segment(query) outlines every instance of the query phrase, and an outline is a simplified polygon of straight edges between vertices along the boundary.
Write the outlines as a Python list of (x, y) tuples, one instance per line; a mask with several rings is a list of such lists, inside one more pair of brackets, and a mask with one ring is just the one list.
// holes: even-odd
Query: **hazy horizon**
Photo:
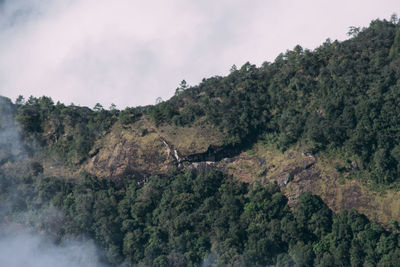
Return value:
[(27, 98), (31, 95), (38, 97), (44, 95), (51, 97), (54, 101), (92, 107), (99, 102), (106, 108), (112, 103), (120, 107), (154, 104), (157, 97), (167, 99), (172, 96), (180, 81), (184, 79), (191, 85), (196, 85), (204, 78), (217, 75), (226, 75), (233, 64), (239, 67), (248, 61), (259, 66), (265, 61), (273, 61), (275, 57), (298, 44), (307, 49), (313, 49), (322, 44), (327, 38), (345, 40), (350, 26), (365, 27), (374, 19), (388, 19), (400, 9), (400, 2), (391, 0), (377, 1), (337, 1), (333, 4), (327, 1), (251, 1), (205, 1), (189, 2), (178, 0), (168, 1), (135, 1), (121, 0), (117, 1), (71, 0), (46, 1), (30, 0), (2, 0), (0, 4), (0, 94), (15, 100), (19, 94)]

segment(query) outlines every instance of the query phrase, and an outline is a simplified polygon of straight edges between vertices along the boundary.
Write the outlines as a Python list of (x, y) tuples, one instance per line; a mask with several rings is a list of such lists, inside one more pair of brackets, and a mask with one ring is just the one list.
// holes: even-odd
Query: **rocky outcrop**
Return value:
[(179, 159), (179, 155), (172, 149), (154, 132), (150, 132), (143, 137), (139, 131), (127, 129), (114, 129), (111, 133), (99, 142), (91, 152), (92, 156), (85, 168), (88, 172), (92, 173), (101, 178), (109, 178), (113, 180), (119, 180), (128, 178), (139, 179), (146, 176), (152, 175), (165, 174), (176, 166), (177, 156)]
[(199, 172), (205, 173), (210, 171), (216, 167), (216, 163), (213, 161), (206, 161), (204, 162), (196, 162), (192, 163), (189, 165), (188, 166), (189, 169), (193, 169)]
[[(149, 121), (143, 120), (129, 128), (124, 128), (117, 124), (113, 128), (106, 136), (98, 141), (89, 153), (90, 158), (84, 169), (90, 173), (102, 178), (108, 178), (114, 180), (119, 180), (128, 178), (139, 179), (151, 175), (161, 175), (166, 174), (175, 167), (182, 168), (187, 167), (205, 171), (210, 170), (215, 161), (232, 155), (238, 151), (230, 147), (217, 146), (210, 141), (207, 149), (201, 150), (201, 147), (205, 147), (203, 138), (200, 138), (200, 144), (195, 144), (196, 140), (190, 142), (186, 139), (191, 136), (181, 136), (190, 147), (184, 149), (176, 136), (179, 129), (172, 130), (168, 128), (155, 128)], [(188, 132), (195, 136), (189, 129), (183, 129), (182, 132)], [(169, 140), (175, 140), (176, 144)], [(186, 153), (182, 153), (181, 149)]]
[[(109, 178), (115, 181), (120, 181), (124, 179), (135, 179), (139, 182), (151, 175), (164, 175), (176, 168), (190, 168), (200, 172), (207, 172), (213, 169), (219, 169), (245, 182), (275, 182), (280, 185), (283, 193), (287, 196), (289, 205), (295, 207), (301, 194), (308, 191), (320, 196), (331, 209), (336, 212), (345, 209), (353, 208), (384, 225), (392, 218), (400, 219), (397, 208), (400, 204), (400, 194), (388, 194), (381, 196), (372, 194), (359, 182), (341, 177), (331, 161), (324, 162), (311, 153), (293, 149), (284, 153), (259, 145), (254, 147), (248, 152), (241, 152), (233, 147), (219, 145), (212, 143), (206, 146), (203, 139), (201, 145), (193, 145), (194, 140), (184, 140), (190, 146), (184, 150), (181, 142), (178, 146), (179, 138), (175, 134), (172, 139), (170, 133), (162, 132), (147, 125), (136, 125), (130, 129), (116, 126), (108, 134), (96, 143), (89, 155), (91, 157), (83, 169), (101, 178)], [(345, 170), (350, 171), (359, 168), (357, 162), (352, 162), (351, 166)], [(47, 167), (43, 165), (46, 172)]]
[(307, 176), (313, 172), (306, 171), (309, 169), (316, 163), (316, 159), (314, 157), (310, 157), (304, 159), (299, 166), (292, 166), (287, 170), (286, 170), (276, 178), (276, 180), (280, 186), (286, 186), (290, 183), (289, 182), (293, 181), (295, 177), (300, 177), (304, 178), (309, 177)]

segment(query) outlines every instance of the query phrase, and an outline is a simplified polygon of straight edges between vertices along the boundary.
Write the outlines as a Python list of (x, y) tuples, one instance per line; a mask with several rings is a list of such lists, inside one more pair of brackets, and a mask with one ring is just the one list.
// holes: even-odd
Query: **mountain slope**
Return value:
[[(199, 85), (187, 88), (183, 82), (171, 99), (153, 106), (106, 110), (98, 104), (92, 109), (55, 103), (49, 97), (18, 99), (15, 103), (1, 97), (1, 128), (0, 170), (3, 192), (15, 186), (23, 197), (11, 205), (12, 215), (22, 210), (54, 206), (63, 210), (68, 221), (53, 230), (58, 239), (66, 233), (85, 233), (95, 238), (108, 252), (108, 260), (116, 264), (125, 260), (130, 263), (152, 265), (156, 257), (157, 265), (200, 263), (210, 251), (216, 251), (220, 263), (303, 265), (334, 263), (338, 265), (358, 264), (354, 258), (358, 249), (365, 252), (359, 261), (372, 264), (385, 264), (399, 252), (397, 246), (384, 250), (385, 238), (397, 238), (397, 234), (386, 232), (360, 215), (340, 211), (353, 209), (393, 231), (397, 231), (396, 221), (400, 220), (400, 115), (400, 24), (396, 21), (377, 20), (345, 42), (327, 41), (314, 51), (304, 50), (299, 46), (281, 55), (272, 63), (265, 62), (260, 68), (247, 63), (239, 69), (232, 67), (230, 76), (205, 79)], [(350, 229), (341, 252), (335, 250), (335, 242), (342, 243), (333, 236), (338, 226)], [(368, 233), (373, 247), (357, 247)], [(361, 229), (351, 223), (353, 217), (363, 222)], [(270, 235), (258, 243), (256, 237), (264, 234)], [(208, 226), (214, 236), (206, 235)], [(268, 246), (276, 246), (269, 255)], [(333, 216), (327, 207), (339, 214)], [(311, 192), (321, 198), (311, 196), (305, 192)], [(344, 253), (352, 247), (351, 255)]]

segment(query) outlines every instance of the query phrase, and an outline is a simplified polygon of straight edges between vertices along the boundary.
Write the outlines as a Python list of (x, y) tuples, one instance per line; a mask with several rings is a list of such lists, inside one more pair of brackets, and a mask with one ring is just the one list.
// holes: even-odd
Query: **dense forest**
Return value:
[(166, 122), (178, 125), (191, 125), (203, 117), (217, 126), (226, 134), (226, 144), (242, 145), (260, 138), (274, 143), (283, 150), (296, 143), (301, 142), (307, 143), (315, 153), (336, 148), (347, 160), (358, 160), (363, 171), (363, 177), (377, 183), (390, 184), (397, 181), (400, 171), (400, 122), (399, 118), (400, 90), (400, 27), (396, 18), (391, 21), (374, 20), (368, 28), (351, 30), (352, 38), (343, 42), (328, 40), (312, 52), (297, 45), (293, 50), (278, 56), (273, 64), (266, 62), (259, 68), (248, 63), (237, 70), (234, 66), (227, 77), (213, 77), (188, 90), (179, 90), (177, 95), (168, 101), (150, 108), (153, 119), (157, 122)]
[(335, 216), (319, 197), (307, 193), (303, 194), (295, 211), (290, 210), (287, 200), (276, 184), (247, 184), (233, 180), (220, 172), (210, 172), (206, 174), (198, 174), (188, 171), (184, 173), (176, 173), (167, 178), (149, 177), (144, 186), (138, 186), (135, 181), (129, 181), (121, 188), (108, 181), (85, 174), (78, 183), (52, 177), (35, 176), (15, 177), (0, 176), (1, 203), (9, 203), (7, 220), (29, 225), (38, 230), (44, 230), (59, 241), (83, 233), (96, 240), (107, 253), (104, 260), (116, 265), (127, 266), (134, 264), (148, 266), (194, 266), (204, 264), (251, 266), (396, 266), (400, 259), (400, 237), (397, 224), (393, 224), (392, 233), (353, 211), (343, 211)]
[[(260, 67), (247, 63), (238, 70), (234, 65), (229, 76), (223, 78), (218, 76), (206, 79), (197, 86), (188, 87), (184, 81), (177, 89), (175, 96), (169, 100), (153, 106), (130, 108), (120, 111), (112, 107), (108, 111), (99, 104), (92, 109), (70, 105), (56, 104), (48, 97), (30, 98), (26, 101), (21, 97), (16, 102), (17, 120), (23, 128), (24, 138), (38, 141), (42, 145), (50, 145), (51, 150), (56, 150), (64, 158), (78, 164), (84, 160), (96, 139), (117, 121), (127, 125), (144, 114), (150, 115), (156, 124), (168, 123), (178, 126), (189, 126), (208, 122), (216, 126), (225, 136), (225, 144), (240, 147), (260, 139), (274, 144), (283, 150), (299, 142), (307, 144), (314, 153), (334, 149), (348, 161), (357, 160), (363, 178), (379, 184), (391, 184), (396, 182), (400, 171), (400, 122), (399, 118), (400, 96), (400, 27), (395, 16), (391, 21), (381, 20), (372, 21), (368, 28), (351, 30), (352, 38), (342, 42), (327, 40), (323, 45), (312, 51), (297, 46), (292, 50), (278, 56), (273, 63), (266, 62)], [(48, 127), (53, 127), (56, 132), (51, 141), (43, 134)], [(68, 131), (73, 131), (74, 138), (70, 140), (61, 137)]]
[[(400, 238), (398, 222), (393, 221), (389, 229), (385, 229), (353, 210), (333, 213), (320, 198), (309, 193), (302, 194), (296, 207), (292, 209), (276, 183), (246, 183), (237, 180), (220, 170), (203, 172), (189, 169), (175, 168), (166, 175), (143, 175), (141, 180), (126, 178), (118, 182), (108, 179), (101, 179), (81, 169), (79, 177), (54, 177), (45, 175), (40, 160), (49, 157), (57, 159), (76, 172), (91, 156), (94, 144), (108, 133), (114, 125), (129, 126), (146, 116), (157, 126), (192, 127), (210, 124), (223, 135), (223, 146), (240, 151), (257, 142), (273, 145), (283, 151), (300, 144), (315, 154), (335, 152), (343, 164), (334, 167), (339, 171), (351, 171), (351, 178), (358, 179), (375, 187), (382, 186), (396, 190), (400, 184), (400, 24), (394, 15), (391, 20), (374, 20), (367, 29), (351, 28), (350, 39), (342, 42), (328, 40), (312, 52), (299, 46), (278, 56), (273, 63), (266, 62), (259, 67), (248, 63), (239, 68), (232, 66), (229, 76), (204, 79), (199, 85), (189, 87), (183, 80), (172, 98), (156, 105), (119, 110), (112, 106), (107, 110), (98, 103), (93, 109), (53, 102), (49, 97), (18, 98), (14, 103), (6, 98), (1, 98), (0, 140), (0, 185), (0, 224), (17, 223), (48, 233), (58, 242), (71, 237), (84, 235), (94, 240), (105, 252), (103, 261), (116, 266), (198, 266), (202, 265), (279, 266), (397, 266), (400, 261)], [(28, 165), (23, 173), (9, 171), (5, 165), (27, 159)], [(20, 137), (7, 133), (11, 126), (19, 128)]]

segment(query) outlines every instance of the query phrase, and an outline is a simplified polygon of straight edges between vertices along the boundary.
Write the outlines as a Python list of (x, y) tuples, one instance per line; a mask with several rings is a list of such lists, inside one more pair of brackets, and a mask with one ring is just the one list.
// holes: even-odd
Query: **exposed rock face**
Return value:
[(294, 178), (299, 178), (300, 176), (300, 179), (295, 179), (297, 180), (304, 180), (304, 178), (307, 178), (310, 174), (314, 175), (314, 171), (306, 171), (308, 170), (315, 164), (316, 160), (314, 157), (310, 157), (312, 158), (306, 158), (303, 160), (299, 166), (288, 166), (288, 169), (286, 170), (280, 175), (276, 178), (276, 180), (280, 186), (284, 186), (288, 185), (288, 183), (294, 180)]
[[(182, 169), (185, 165), (200, 171), (208, 171), (215, 165), (214, 162), (233, 155), (238, 152), (232, 147), (225, 147), (220, 145), (220, 139), (211, 139), (208, 135), (213, 134), (213, 128), (208, 131), (203, 128), (196, 132), (188, 128), (173, 128), (166, 126), (157, 128), (145, 118), (129, 128), (125, 128), (117, 124), (113, 128), (104, 138), (100, 139), (89, 154), (90, 158), (84, 169), (89, 172), (101, 178), (109, 178), (114, 180), (118, 180), (126, 178), (136, 178), (140, 179), (149, 175), (167, 174), (171, 169), (177, 167)], [(179, 139), (179, 133), (181, 133), (181, 139)], [(183, 144), (187, 144), (186, 148)]]
[(140, 178), (147, 175), (161, 174), (165, 174), (176, 165), (176, 155), (165, 144), (156, 132), (150, 132), (144, 136), (134, 130), (121, 129), (113, 131), (93, 150), (98, 152), (94, 154), (85, 168), (89, 172), (94, 174), (99, 177), (108, 178), (115, 180), (126, 178)]
[[(84, 169), (89, 172), (101, 178), (109, 178), (115, 180), (120, 180), (126, 178), (135, 178), (140, 179), (146, 176), (153, 175), (166, 174), (175, 167), (182, 168), (193, 163), (190, 167), (204, 171), (209, 170), (212, 164), (210, 162), (232, 152), (230, 147), (227, 151), (217, 145), (220, 139), (210, 140), (207, 146), (206, 139), (210, 132), (202, 134), (203, 129), (200, 133), (196, 133), (189, 129), (172, 129), (168, 126), (157, 128), (150, 122), (144, 119), (136, 124), (129, 128), (124, 128), (117, 124), (113, 128), (105, 137), (99, 140), (89, 154), (90, 158)], [(185, 142), (180, 143), (177, 134), (182, 130), (182, 138)], [(184, 147), (182, 143), (188, 144), (188, 147)]]
[(193, 169), (194, 169), (200, 172), (208, 172), (212, 170), (212, 169), (216, 167), (216, 163), (212, 161), (206, 161), (204, 162), (198, 162), (192, 163), (187, 167)]
[(292, 178), (285, 186), (289, 187), (285, 191), (288, 198), (288, 204), (291, 206), (295, 206), (297, 203), (299, 197), (302, 193), (310, 191), (314, 191), (315, 187), (315, 183), (320, 179), (321, 179), (320, 170), (312, 165), (306, 168), (299, 168), (293, 171)]
[[(388, 226), (390, 219), (400, 220), (400, 192), (386, 192), (386, 194), (377, 194), (372, 192), (359, 181), (352, 179), (346, 179), (346, 173), (340, 174), (335, 168), (332, 159), (319, 158), (312, 154), (303, 152), (299, 149), (292, 149), (284, 153), (279, 152), (273, 148), (267, 148), (260, 144), (254, 147), (250, 153), (244, 152), (232, 158), (226, 158), (213, 164), (214, 168), (222, 169), (229, 174), (242, 181), (251, 183), (256, 182), (266, 183), (275, 182), (280, 186), (282, 191), (288, 199), (288, 203), (291, 207), (295, 208), (298, 202), (299, 196), (305, 192), (310, 192), (321, 197), (324, 201), (335, 213), (345, 209), (354, 209), (361, 213), (365, 214), (370, 219), (380, 223), (384, 226)], [(195, 165), (200, 168), (201, 165)]]
[[(268, 148), (256, 147), (250, 153), (244, 152), (240, 153), (231, 147), (224, 147), (212, 141), (207, 146), (204, 138), (199, 145), (194, 137), (183, 136), (188, 146), (185, 150), (177, 135), (179, 129), (175, 129), (172, 134), (147, 125), (137, 125), (128, 129), (117, 125), (103, 138), (97, 143), (89, 154), (90, 158), (83, 169), (101, 178), (108, 178), (118, 181), (122, 179), (136, 179), (141, 182), (145, 177), (152, 175), (163, 175), (175, 168), (191, 168), (201, 172), (207, 172), (213, 169), (219, 169), (245, 182), (275, 182), (281, 186), (282, 191), (288, 198), (289, 205), (295, 207), (301, 193), (309, 191), (320, 196), (333, 211), (337, 212), (341, 210), (353, 208), (384, 225), (388, 223), (391, 218), (399, 219), (398, 207), (400, 207), (400, 193), (396, 195), (391, 194), (384, 196), (373, 195), (359, 182), (339, 177), (339, 173), (333, 167), (332, 162), (323, 162), (311, 153), (293, 149), (282, 154)], [(352, 163), (352, 169), (358, 168), (358, 163)]]

